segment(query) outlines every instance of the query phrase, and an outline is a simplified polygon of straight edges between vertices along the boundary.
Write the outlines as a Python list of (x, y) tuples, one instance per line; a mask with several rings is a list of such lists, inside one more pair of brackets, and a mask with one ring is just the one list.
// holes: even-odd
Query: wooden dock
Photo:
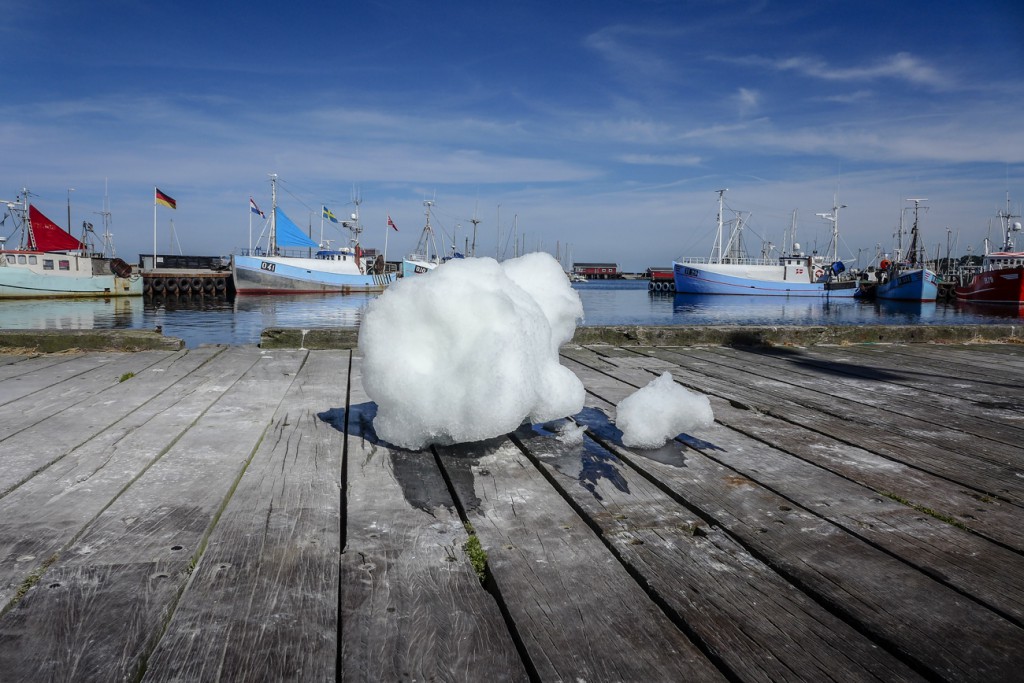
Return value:
[[(1017, 343), (919, 344), (753, 347), (580, 345), (563, 347), (563, 360), (588, 389), (584, 444), (565, 444), (540, 425), (482, 443), (410, 453), (379, 442), (371, 426), (375, 408), (361, 389), (360, 359), (349, 351), (239, 347), (0, 356), (0, 681), (43, 681), (1019, 681), (1024, 667), (1024, 347)], [(614, 424), (614, 404), (664, 371), (711, 399), (716, 425), (650, 452), (624, 449)]]

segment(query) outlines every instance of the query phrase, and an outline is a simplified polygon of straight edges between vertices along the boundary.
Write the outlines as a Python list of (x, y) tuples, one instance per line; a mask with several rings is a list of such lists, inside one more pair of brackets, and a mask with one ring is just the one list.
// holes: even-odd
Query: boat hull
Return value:
[(929, 302), (937, 300), (938, 283), (936, 274), (924, 268), (900, 272), (885, 282), (879, 284), (876, 289), (876, 298), (884, 300)]
[(423, 274), (437, 267), (438, 263), (424, 260), (403, 259), (402, 273), (403, 277), (408, 277)]
[(682, 294), (716, 295), (775, 296), (831, 298), (852, 298), (857, 290), (856, 281), (808, 282), (750, 277), (707, 268), (697, 264), (686, 264), (673, 262), (673, 269), (676, 292)]
[[(55, 253), (7, 253), (4, 266), (0, 266), (0, 299), (59, 298), (99, 298), (123, 296), (141, 296), (143, 292), (143, 282), (141, 276), (119, 277), (111, 273), (107, 260)], [(50, 269), (43, 269), (48, 261)], [(34, 258), (34, 263), (29, 263), (29, 258)]]
[(338, 272), (330, 269), (332, 262), (317, 263), (318, 259), (242, 256), (232, 257), (232, 273), (236, 294), (278, 294), (380, 292), (396, 279), (393, 274), (379, 274), (367, 275), (356, 272)]
[(1000, 303), (1020, 305), (1024, 300), (1024, 265), (1012, 268), (986, 271), (974, 275), (971, 280), (966, 286), (954, 288), (956, 296), (959, 300), (983, 303)]

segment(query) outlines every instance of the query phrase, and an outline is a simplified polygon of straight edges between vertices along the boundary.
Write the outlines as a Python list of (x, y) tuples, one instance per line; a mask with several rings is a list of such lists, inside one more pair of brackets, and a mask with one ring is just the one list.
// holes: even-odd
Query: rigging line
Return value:
[(314, 212), (314, 209), (307, 204), (304, 200), (300, 198), (293, 192), (287, 187), (281, 187), (283, 183), (287, 186), (288, 182), (278, 178), (278, 184), (281, 189), (292, 197), (309, 211)]

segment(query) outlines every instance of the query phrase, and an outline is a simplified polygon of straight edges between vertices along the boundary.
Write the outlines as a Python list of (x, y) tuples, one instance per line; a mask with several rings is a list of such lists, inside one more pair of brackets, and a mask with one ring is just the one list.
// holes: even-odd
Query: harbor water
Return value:
[[(130, 297), (101, 300), (0, 300), (0, 329), (161, 329), (164, 335), (183, 339), (190, 349), (205, 344), (257, 344), (264, 328), (278, 327), (306, 329), (355, 326), (374, 294), (338, 294), (168, 298)], [(1007, 324), (1022, 320), (1023, 309), (1015, 306), (973, 305), (955, 302), (920, 303), (872, 302), (849, 299), (830, 300), (778, 297), (702, 296), (648, 292), (646, 281), (611, 281), (574, 284), (584, 305), (584, 325), (909, 325)]]

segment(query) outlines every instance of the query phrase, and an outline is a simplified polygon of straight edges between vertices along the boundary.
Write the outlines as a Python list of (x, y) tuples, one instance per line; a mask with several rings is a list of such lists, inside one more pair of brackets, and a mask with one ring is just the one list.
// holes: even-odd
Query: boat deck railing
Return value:
[(688, 264), (724, 264), (747, 265), (779, 265), (778, 258), (767, 259), (765, 258), (740, 258), (728, 257), (717, 260), (701, 257), (686, 257), (676, 261), (677, 263)]

